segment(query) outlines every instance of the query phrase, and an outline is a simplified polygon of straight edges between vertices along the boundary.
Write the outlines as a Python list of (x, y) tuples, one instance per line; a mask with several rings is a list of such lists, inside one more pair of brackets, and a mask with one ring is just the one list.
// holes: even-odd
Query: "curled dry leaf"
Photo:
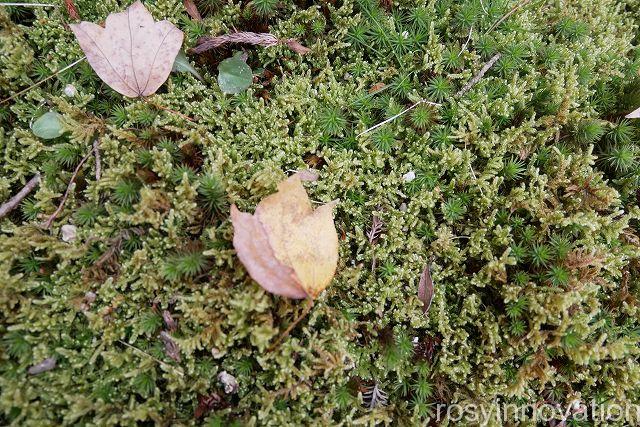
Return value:
[(430, 308), (434, 295), (434, 287), (431, 275), (430, 269), (430, 265), (428, 263), (424, 269), (421, 275), (419, 283), (418, 292), (418, 297), (423, 304), (423, 313), (427, 314)]
[(154, 22), (153, 18), (140, 1), (136, 1), (124, 12), (110, 14), (106, 20), (105, 28), (90, 22), (84, 21), (70, 26), (87, 58), (88, 62), (101, 79), (112, 88), (123, 95), (132, 98), (151, 95), (165, 82), (168, 77), (183, 40), (183, 33), (168, 21)]
[(184, 0), (183, 4), (184, 4), (185, 9), (190, 17), (194, 20), (197, 21), (202, 21), (202, 17), (196, 5), (193, 0)]
[(225, 371), (218, 374), (218, 380), (223, 384), (225, 393), (227, 394), (236, 393), (238, 389), (239, 385), (235, 377)]
[(241, 212), (234, 205), (231, 209), (231, 218), (234, 229), (233, 243), (239, 258), (253, 279), (270, 293), (296, 299), (315, 298), (331, 282), (336, 270), (338, 258), (338, 238), (333, 219), (334, 202), (323, 205), (314, 210), (297, 174), (278, 184), (278, 192), (267, 197), (258, 204), (254, 215)]

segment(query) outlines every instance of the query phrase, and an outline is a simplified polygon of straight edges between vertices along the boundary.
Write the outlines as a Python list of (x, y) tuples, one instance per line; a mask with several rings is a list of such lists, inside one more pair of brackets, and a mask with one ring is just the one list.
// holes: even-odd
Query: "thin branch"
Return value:
[(279, 346), (282, 342), (290, 333), (297, 325), (300, 321), (304, 319), (310, 311), (313, 306), (314, 306), (314, 302), (312, 298), (308, 298), (306, 306), (300, 314), (287, 328), (279, 337), (273, 345), (268, 348), (267, 353), (272, 351)]
[(524, 1), (516, 5), (504, 15), (489, 28), (485, 33), (486, 34), (490, 33), (492, 31), (496, 28), (506, 20), (512, 15), (520, 9), (532, 2), (532, 0), (524, 0)]
[(0, 3), (0, 6), (6, 6), (25, 7), (57, 7), (59, 6), (54, 4), (36, 3), (6, 3), (2, 2), (4, 3)]
[(421, 99), (409, 107), (397, 114), (365, 130), (356, 136), (359, 137), (380, 127), (387, 123), (388, 123), (405, 114), (413, 109), (419, 105), (424, 103), (428, 105), (436, 106), (438, 107), (442, 105), (442, 104), (431, 102), (424, 99)]
[(81, 160), (75, 169), (73, 174), (70, 180), (66, 190), (60, 203), (58, 207), (54, 212), (42, 226), (43, 228), (48, 229), (50, 228), (53, 222), (62, 210), (65, 203), (68, 197), (74, 182), (81, 168), (93, 152), (93, 147)]
[(171, 365), (159, 359), (128, 343), (122, 340), (118, 340), (118, 342), (128, 347), (136, 352), (145, 356), (155, 361), (164, 367), (177, 373), (181, 376), (185, 376), (182, 370), (178, 369)]
[(0, 100), (0, 104), (7, 102), (19, 96), (40, 85), (56, 76), (61, 73), (73, 67), (85, 59), (87, 58), (84, 55), (83, 57), (70, 64), (63, 68), (55, 72), (51, 75), (40, 81), (15, 94), (1, 101)]
[(161, 105), (155, 102), (150, 102), (151, 105), (161, 110), (177, 115), (186, 120), (190, 122), (195, 123), (196, 121), (192, 118), (182, 113), (167, 107)]
[(482, 68), (478, 74), (477, 74), (466, 84), (463, 87), (455, 96), (458, 98), (466, 93), (481, 80), (484, 76), (493, 66), (501, 57), (501, 53), (498, 53), (492, 57)]
[(99, 181), (101, 177), (101, 158), (99, 148), (99, 144), (98, 140), (95, 140), (93, 144), (93, 151), (95, 159), (95, 173), (96, 181)]
[(23, 199), (40, 183), (40, 173), (38, 172), (32, 177), (18, 193), (9, 200), (0, 206), (0, 218), (2, 218), (8, 214), (11, 211), (16, 208)]
[(284, 44), (295, 52), (301, 55), (308, 53), (310, 49), (302, 45), (296, 39), (279, 39), (275, 36), (269, 33), (239, 32), (213, 37), (202, 37), (197, 40), (197, 45), (192, 51), (196, 53), (201, 53), (211, 49), (214, 49), (226, 44), (244, 44), (257, 45), (265, 47), (275, 46), (279, 44)]

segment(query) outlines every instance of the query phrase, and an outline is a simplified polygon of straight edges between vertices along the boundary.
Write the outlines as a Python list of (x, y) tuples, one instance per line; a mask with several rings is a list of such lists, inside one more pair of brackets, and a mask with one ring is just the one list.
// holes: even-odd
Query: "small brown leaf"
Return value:
[(288, 47), (295, 52), (301, 55), (305, 55), (307, 53), (311, 51), (312, 50), (308, 48), (299, 43), (297, 40), (293, 39), (288, 39), (283, 43), (285, 43), (287, 47)]
[(202, 21), (202, 17), (199, 11), (198, 10), (196, 5), (193, 0), (184, 0), (184, 6), (188, 14), (193, 20), (198, 21)]
[(165, 346), (165, 354), (175, 361), (179, 363), (181, 360), (180, 350), (178, 346), (170, 335), (165, 331), (160, 332), (160, 337), (163, 342)]
[(183, 41), (183, 33), (168, 21), (155, 22), (152, 16), (140, 1), (136, 1), (124, 12), (110, 14), (106, 20), (105, 29), (93, 23), (84, 21), (70, 26), (87, 58), (89, 63), (99, 77), (109, 86), (123, 95), (132, 98), (151, 95), (166, 81)]
[(80, 18), (79, 14), (73, 0), (64, 0), (64, 3), (66, 8), (69, 15), (72, 19), (79, 20)]
[(423, 303), (423, 313), (427, 314), (430, 308), (434, 295), (434, 288), (430, 270), (430, 266), (431, 265), (427, 264), (422, 273), (420, 278), (418, 290), (418, 296), (419, 300)]
[(331, 282), (336, 270), (338, 258), (338, 238), (332, 215), (334, 203), (325, 204), (314, 210), (297, 174), (278, 184), (278, 192), (267, 197), (258, 204), (254, 215), (240, 212), (234, 205), (231, 209), (231, 218), (234, 229), (233, 243), (239, 258), (253, 279), (269, 292), (295, 299), (314, 298)]
[(194, 417), (197, 419), (205, 415), (213, 409), (222, 406), (222, 399), (217, 393), (213, 393), (207, 396), (198, 395), (198, 405), (194, 413)]

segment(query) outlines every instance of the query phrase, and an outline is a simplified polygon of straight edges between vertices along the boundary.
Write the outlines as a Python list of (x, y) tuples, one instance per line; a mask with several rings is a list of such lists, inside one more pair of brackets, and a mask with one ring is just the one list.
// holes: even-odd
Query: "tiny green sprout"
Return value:
[(433, 385), (429, 379), (425, 376), (419, 376), (417, 380), (413, 383), (411, 387), (415, 397), (422, 402), (426, 402), (428, 398), (433, 395), (434, 389)]
[(561, 260), (565, 259), (566, 257), (572, 249), (573, 245), (567, 236), (561, 234), (552, 236), (550, 240), (550, 244), (553, 249), (554, 255), (556, 259)]
[(224, 187), (217, 176), (209, 174), (201, 177), (199, 180), (198, 192), (199, 196), (199, 203), (209, 215), (218, 215), (224, 212), (228, 206), (227, 196)]
[(638, 150), (636, 145), (629, 143), (622, 143), (620, 144), (610, 145), (601, 156), (601, 161), (608, 169), (620, 174), (625, 174), (637, 168), (638, 164)]
[(38, 207), (36, 199), (31, 198), (26, 198), (20, 203), (20, 208), (22, 212), (22, 216), (25, 221), (32, 221), (38, 218), (41, 211), (40, 207)]
[(380, 273), (383, 277), (388, 278), (390, 278), (394, 276), (396, 272), (396, 267), (392, 260), (386, 260), (379, 268)]
[(526, 169), (524, 162), (515, 158), (511, 158), (505, 162), (502, 171), (502, 176), (508, 181), (515, 181), (521, 179)]
[(461, 69), (464, 63), (462, 56), (462, 51), (458, 45), (451, 45), (446, 47), (442, 55), (442, 62), (445, 68), (450, 71), (453, 70)]
[(429, 80), (427, 88), (427, 93), (435, 100), (439, 102), (444, 100), (451, 95), (453, 91), (453, 87), (451, 83), (444, 77), (440, 76), (435, 76)]
[(76, 165), (80, 160), (82, 156), (82, 153), (79, 147), (71, 144), (65, 143), (56, 146), (53, 152), (53, 158), (56, 163), (65, 168), (69, 168)]
[(542, 244), (533, 244), (530, 253), (530, 257), (531, 261), (534, 266), (539, 267), (546, 266), (552, 257), (552, 252), (548, 245)]
[(569, 331), (563, 336), (562, 341), (562, 346), (568, 349), (572, 349), (575, 348), (579, 346), (583, 343), (583, 341), (579, 334), (574, 331)]
[(189, 183), (195, 183), (198, 178), (196, 172), (190, 167), (186, 165), (179, 165), (176, 167), (174, 167), (171, 173), (171, 180), (174, 185), (177, 185), (181, 183), (183, 179), (185, 174), (186, 174)]
[(607, 135), (608, 139), (615, 144), (627, 144), (636, 141), (637, 129), (631, 124), (630, 120), (624, 119), (617, 123), (612, 126)]
[(26, 334), (22, 331), (12, 331), (5, 334), (2, 339), (2, 346), (5, 350), (8, 355), (16, 359), (20, 359), (28, 355), (31, 351), (31, 345), (26, 338)]
[(589, 119), (585, 119), (579, 123), (575, 132), (575, 138), (578, 143), (583, 144), (590, 144), (595, 142), (601, 138), (605, 133), (605, 129), (601, 121), (597, 120)]
[(129, 119), (127, 109), (122, 105), (115, 105), (111, 110), (111, 120), (116, 126), (123, 127), (127, 123)]
[(161, 272), (163, 277), (170, 282), (178, 280), (182, 278), (188, 278), (193, 279), (197, 276), (205, 271), (209, 264), (206, 258), (202, 252), (195, 250), (191, 250), (186, 252), (172, 255), (166, 259)]
[(511, 254), (515, 259), (517, 263), (521, 263), (525, 261), (527, 259), (528, 253), (527, 249), (523, 246), (519, 244), (512, 244), (511, 247)]
[(160, 315), (155, 312), (156, 311), (148, 310), (143, 312), (137, 320), (136, 326), (140, 331), (148, 336), (152, 336), (162, 325), (163, 321)]
[(518, 299), (507, 304), (506, 309), (507, 316), (512, 319), (520, 318), (525, 311), (528, 305), (528, 301), (525, 296)]
[(372, 136), (372, 142), (374, 147), (378, 150), (384, 153), (390, 153), (396, 145), (395, 133), (390, 126), (383, 126), (375, 131)]
[(74, 220), (78, 225), (83, 226), (92, 226), (96, 224), (99, 217), (105, 212), (102, 206), (90, 203), (88, 203), (79, 207), (74, 214)]
[(445, 220), (449, 222), (454, 222), (462, 219), (467, 211), (467, 209), (463, 201), (459, 198), (452, 198), (441, 204), (441, 211)]
[(143, 397), (150, 397), (155, 389), (155, 379), (152, 373), (153, 371), (148, 370), (140, 373), (133, 379), (132, 384), (133, 388)]
[(412, 124), (416, 129), (420, 131), (424, 131), (428, 129), (436, 122), (437, 118), (436, 112), (431, 106), (423, 104), (419, 104), (411, 113), (410, 118)]
[(139, 197), (139, 191), (140, 185), (137, 181), (130, 179), (125, 179), (116, 183), (114, 190), (113, 196), (113, 200), (119, 205), (123, 207), (130, 207), (133, 203), (137, 201)]
[[(391, 92), (396, 96), (402, 99), (405, 99), (413, 89), (413, 84), (411, 79), (411, 75), (407, 74), (400, 74), (391, 82)], [(405, 40), (402, 36), (399, 37)]]
[(553, 286), (563, 286), (568, 284), (570, 278), (570, 274), (568, 270), (561, 266), (552, 266), (547, 273), (547, 278)]
[(520, 319), (514, 319), (516, 320), (512, 320), (508, 327), (510, 333), (515, 336), (519, 337), (523, 335), (526, 331), (526, 325), (524, 321)]
[(322, 131), (322, 132), (330, 135), (337, 136), (341, 134), (348, 123), (339, 107), (324, 107), (318, 114), (317, 119), (318, 125)]
[(249, 3), (252, 9), (257, 15), (264, 17), (271, 15), (275, 10), (279, 0), (253, 0)]

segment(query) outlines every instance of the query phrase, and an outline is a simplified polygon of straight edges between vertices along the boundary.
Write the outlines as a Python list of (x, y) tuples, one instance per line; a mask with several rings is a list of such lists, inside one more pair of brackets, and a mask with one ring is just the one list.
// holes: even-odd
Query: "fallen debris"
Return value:
[(41, 177), (40, 173), (36, 173), (15, 196), (0, 206), (0, 219), (7, 215), (11, 211), (16, 208), (19, 204), (40, 182)]
[(244, 44), (257, 45), (265, 47), (269, 47), (281, 44), (285, 45), (295, 52), (301, 55), (308, 53), (310, 49), (302, 45), (294, 39), (280, 39), (269, 33), (239, 32), (213, 37), (202, 37), (198, 40), (195, 48), (193, 48), (193, 52), (200, 53), (228, 44)]
[(501, 53), (498, 53), (492, 57), (483, 67), (478, 74), (477, 74), (466, 84), (456, 93), (455, 97), (458, 98), (468, 92), (472, 87), (476, 85), (501, 57)]

